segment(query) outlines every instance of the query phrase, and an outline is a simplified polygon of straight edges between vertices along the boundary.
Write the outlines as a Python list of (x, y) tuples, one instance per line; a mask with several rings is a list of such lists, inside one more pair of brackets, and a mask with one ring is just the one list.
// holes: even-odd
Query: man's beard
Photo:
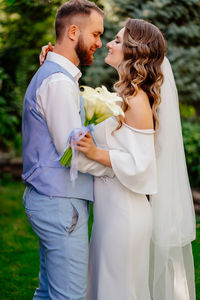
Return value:
[(86, 47), (83, 40), (82, 36), (80, 36), (77, 43), (75, 50), (78, 57), (80, 61), (80, 64), (83, 65), (91, 65), (93, 63), (93, 59), (94, 59), (92, 54), (90, 54), (88, 49)]

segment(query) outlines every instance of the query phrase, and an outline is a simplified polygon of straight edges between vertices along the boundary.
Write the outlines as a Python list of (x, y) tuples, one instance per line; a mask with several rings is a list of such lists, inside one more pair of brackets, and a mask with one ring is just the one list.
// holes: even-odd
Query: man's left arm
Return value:
[[(39, 92), (38, 97), (40, 97), (44, 117), (47, 123), (48, 128), (54, 144), (59, 155), (62, 154), (66, 146), (68, 138), (71, 132), (75, 128), (79, 128), (82, 126), (80, 117), (79, 112), (79, 108), (77, 104), (79, 99), (79, 91), (73, 82), (69, 81), (63, 74), (63, 77), (59, 77), (59, 80), (54, 80), (49, 82), (43, 90)], [(58, 76), (60, 75), (58, 72)]]

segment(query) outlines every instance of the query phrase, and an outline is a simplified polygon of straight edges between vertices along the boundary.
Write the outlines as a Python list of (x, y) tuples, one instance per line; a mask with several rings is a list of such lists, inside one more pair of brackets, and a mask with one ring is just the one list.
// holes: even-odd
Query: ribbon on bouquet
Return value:
[(70, 147), (72, 150), (72, 158), (70, 168), (70, 178), (72, 182), (73, 186), (78, 176), (77, 163), (78, 165), (78, 157), (77, 142), (81, 140), (88, 132), (92, 132), (94, 130), (94, 126), (95, 125), (91, 124), (86, 127), (84, 126), (80, 128), (75, 128), (70, 134), (67, 141), (67, 146), (65, 150), (59, 158), (59, 161), (63, 155), (68, 148)]

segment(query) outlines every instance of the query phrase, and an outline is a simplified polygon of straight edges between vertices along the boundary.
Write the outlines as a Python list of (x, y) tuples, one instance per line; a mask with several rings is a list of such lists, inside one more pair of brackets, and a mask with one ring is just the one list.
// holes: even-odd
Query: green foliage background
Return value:
[[(200, 187), (200, 88), (200, 0), (96, 0), (97, 4), (102, 5), (106, 12), (105, 23), (105, 31), (102, 38), (103, 47), (95, 53), (95, 60), (92, 66), (82, 68), (83, 76), (80, 83), (95, 87), (103, 84), (112, 90), (112, 85), (117, 79), (117, 72), (103, 62), (107, 52), (106, 43), (114, 38), (117, 32), (124, 24), (127, 17), (146, 19), (158, 26), (164, 34), (168, 45), (167, 55), (171, 62), (179, 92), (180, 104), (182, 119), (183, 135), (190, 180), (193, 187)], [(46, 45), (48, 41), (55, 42), (54, 33), (54, 19), (57, 8), (65, 1), (57, 0), (0, 0), (0, 152), (10, 152), (14, 155), (21, 155), (21, 115), (24, 93), (31, 78), (39, 66), (38, 56), (42, 45)], [(20, 183), (11, 182), (10, 177), (8, 182), (0, 181), (0, 191), (1, 209), (0, 218), (2, 243), (0, 245), (1, 258), (0, 287), (2, 299), (32, 299), (33, 292), (38, 283), (38, 269), (37, 240), (27, 223), (21, 202), (24, 186)], [(200, 265), (198, 260), (200, 247), (199, 239), (200, 233), (200, 223), (198, 219), (197, 228), (197, 239), (193, 244), (193, 251), (195, 260), (197, 300), (200, 296), (199, 284), (200, 280)], [(90, 220), (90, 230), (92, 220)]]
[[(160, 28), (166, 38), (168, 46), (167, 55), (171, 62), (179, 93), (181, 113), (183, 118), (183, 130), (185, 147), (190, 178), (193, 186), (200, 186), (200, 166), (198, 153), (200, 153), (199, 133), (200, 93), (200, 25), (200, 4), (199, 0), (98, 0), (94, 2), (103, 7), (106, 13), (105, 22), (105, 31), (102, 39), (103, 47), (95, 53), (95, 60), (92, 66), (82, 68), (83, 77), (81, 83), (93, 86), (105, 85), (111, 89), (113, 84), (117, 79), (117, 72), (103, 62), (106, 55), (106, 43), (114, 38), (119, 28), (123, 26), (128, 17), (148, 20)], [(21, 113), (24, 94), (29, 81), (39, 66), (38, 58), (41, 47), (49, 41), (55, 42), (54, 31), (54, 19), (57, 8), (65, 1), (55, 0), (0, 0), (0, 151), (11, 151), (16, 155), (21, 155)]]

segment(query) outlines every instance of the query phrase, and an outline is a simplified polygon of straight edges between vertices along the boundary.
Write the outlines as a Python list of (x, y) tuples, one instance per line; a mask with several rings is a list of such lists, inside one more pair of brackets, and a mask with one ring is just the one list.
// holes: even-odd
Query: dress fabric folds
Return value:
[[(90, 244), (89, 267), (88, 284), (88, 293), (87, 300), (150, 300), (149, 283), (149, 263), (150, 243), (152, 231), (152, 209), (146, 195), (151, 195), (157, 193), (156, 163), (154, 145), (154, 130), (138, 130), (123, 124), (119, 130), (115, 131), (118, 124), (115, 118), (111, 117), (97, 126), (94, 132), (94, 137), (98, 147), (109, 150), (112, 168), (102, 167), (97, 163), (93, 162), (81, 155), (79, 158), (79, 170), (83, 172), (89, 172), (96, 175), (94, 185), (95, 202), (93, 207), (94, 211), (94, 220), (92, 234)], [(95, 163), (97, 167), (95, 172)]]

